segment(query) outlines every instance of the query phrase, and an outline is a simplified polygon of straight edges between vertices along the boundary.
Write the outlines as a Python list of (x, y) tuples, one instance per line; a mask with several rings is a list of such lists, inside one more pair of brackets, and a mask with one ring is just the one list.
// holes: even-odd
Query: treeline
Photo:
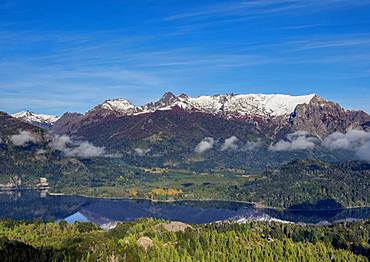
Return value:
[[(357, 162), (342, 164), (331, 164), (310, 160), (308, 161), (295, 161), (288, 164), (279, 169), (266, 171), (263, 175), (254, 178), (242, 185), (234, 186), (228, 188), (229, 194), (237, 197), (237, 199), (261, 203), (266, 206), (288, 208), (296, 205), (309, 204), (313, 205), (321, 200), (330, 199), (345, 207), (368, 206), (370, 202), (370, 165), (361, 165)], [(320, 208), (332, 208), (323, 206)]]
[(170, 226), (169, 222), (158, 220), (146, 219), (133, 222), (120, 223), (115, 229), (104, 231), (90, 223), (81, 223), (67, 224), (64, 220), (58, 223), (26, 222), (20, 222), (4, 221), (0, 222), (0, 261), (7, 261), (368, 261), (370, 247), (369, 242), (370, 222), (346, 222), (325, 226), (306, 226), (280, 223), (250, 222), (244, 224), (228, 223), (216, 223), (208, 225), (191, 225)]

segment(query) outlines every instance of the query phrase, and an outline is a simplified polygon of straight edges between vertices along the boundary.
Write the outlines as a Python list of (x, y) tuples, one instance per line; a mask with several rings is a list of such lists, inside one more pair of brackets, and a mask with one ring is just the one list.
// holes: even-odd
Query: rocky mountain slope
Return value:
[(325, 137), (335, 132), (345, 133), (350, 130), (354, 129), (367, 130), (370, 128), (370, 116), (363, 111), (359, 111), (347, 110), (343, 108), (338, 104), (321, 98), (319, 96), (315, 96), (306, 104), (299, 104), (292, 113), (290, 120), (290, 130), (304, 130), (314, 135), (321, 137)]
[[(370, 116), (362, 111), (352, 111), (344, 109), (337, 104), (323, 99), (316, 95), (293, 96), (277, 94), (268, 95), (262, 94), (254, 94), (238, 95), (234, 94), (196, 97), (192, 98), (184, 94), (177, 96), (169, 92), (164, 94), (159, 101), (149, 103), (143, 106), (136, 106), (124, 99), (116, 99), (108, 100), (90, 110), (84, 115), (76, 115), (66, 114), (56, 121), (53, 130), (58, 133), (78, 134), (83, 136), (85, 126), (95, 125), (101, 127), (103, 122), (124, 117), (133, 117), (134, 120), (147, 118), (138, 116), (152, 114), (159, 112), (171, 111), (175, 114), (181, 114), (182, 119), (191, 118), (191, 114), (197, 113), (205, 118), (216, 117), (240, 122), (242, 127), (245, 123), (252, 126), (262, 135), (273, 139), (279, 139), (284, 137), (289, 133), (300, 130), (304, 130), (316, 136), (322, 138), (336, 131), (343, 132), (353, 129), (359, 129), (368, 130), (370, 121)], [(151, 121), (152, 125), (165, 127), (164, 123)]]
[(203, 96), (192, 98), (185, 94), (176, 96), (172, 93), (166, 92), (159, 101), (146, 104), (142, 106), (136, 106), (122, 98), (108, 100), (90, 110), (87, 115), (94, 115), (105, 116), (109, 114), (120, 115), (133, 115), (154, 112), (159, 110), (161, 111), (170, 110), (177, 107), (187, 111), (195, 111), (217, 115), (222, 115), (228, 117), (256, 116), (261, 117), (275, 117), (288, 115), (293, 112), (297, 105), (302, 104), (308, 104), (315, 95), (294, 96), (278, 94), (248, 94), (242, 95), (232, 94), (208, 96)]
[[(226, 95), (204, 96), (192, 98), (184, 94), (177, 96), (171, 93), (165, 93), (160, 100), (141, 106), (136, 106), (124, 99), (113, 99), (96, 106), (84, 114), (74, 113), (66, 113), (55, 122), (49, 131), (62, 135), (68, 135), (73, 141), (87, 141), (101, 148), (105, 148), (108, 155), (119, 156), (132, 165), (165, 166), (191, 166), (201, 168), (216, 166), (226, 167), (257, 166), (262, 167), (268, 164), (275, 164), (294, 159), (314, 158), (333, 161), (348, 158), (348, 153), (340, 155), (321, 146), (323, 140), (329, 135), (335, 132), (346, 132), (353, 129), (369, 130), (370, 117), (366, 112), (346, 110), (337, 104), (323, 99), (316, 95), (297, 96), (252, 94), (242, 95), (230, 94)], [(208, 152), (203, 155), (203, 149), (197, 150), (204, 145)], [(357, 145), (358, 153), (366, 150)]]

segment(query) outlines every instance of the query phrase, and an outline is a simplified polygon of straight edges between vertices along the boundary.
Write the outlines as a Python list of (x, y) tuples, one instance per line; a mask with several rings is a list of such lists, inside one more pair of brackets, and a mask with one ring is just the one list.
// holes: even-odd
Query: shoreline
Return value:
[(253, 208), (261, 210), (268, 209), (276, 211), (288, 211), (290, 212), (309, 211), (315, 212), (320, 211), (333, 211), (346, 210), (362, 208), (370, 208), (370, 205), (362, 206), (345, 207), (341, 208), (317, 209), (291, 209), (278, 207), (264, 206), (258, 206), (259, 203), (240, 200), (236, 200), (214, 199), (184, 199), (164, 200), (145, 198), (136, 198), (120, 197), (98, 196), (80, 194), (62, 193), (64, 192), (58, 193), (48, 192), (48, 195), (55, 196), (75, 196), (89, 198), (101, 199), (122, 200), (142, 200), (151, 202), (164, 203), (169, 203), (184, 202), (188, 201), (193, 202), (226, 202), (233, 203), (246, 204), (252, 206)]
[[(96, 199), (124, 200), (141, 200), (160, 203), (169, 203), (184, 202), (188, 201), (193, 202), (225, 202), (243, 204), (249, 205), (253, 208), (261, 210), (268, 209), (276, 211), (287, 211), (291, 212), (308, 211), (316, 212), (321, 211), (329, 211), (346, 210), (362, 208), (370, 208), (370, 205), (360, 206), (355, 206), (338, 208), (318, 209), (293, 209), (278, 207), (260, 205), (259, 203), (247, 201), (239, 200), (214, 199), (174, 199), (168, 200), (152, 199), (143, 197), (135, 198), (115, 196), (96, 196), (78, 193), (48, 192), (46, 193), (51, 196), (72, 196)], [(39, 187), (25, 187), (23, 188), (0, 188), (0, 192), (7, 192), (27, 190), (36, 190), (40, 191), (44, 190), (49, 190), (52, 188), (48, 187), (41, 188)]]

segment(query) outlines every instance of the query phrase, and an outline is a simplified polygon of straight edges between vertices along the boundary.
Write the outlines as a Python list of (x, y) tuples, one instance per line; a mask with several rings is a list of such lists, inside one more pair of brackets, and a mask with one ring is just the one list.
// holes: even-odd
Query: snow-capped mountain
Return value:
[(109, 99), (103, 102), (103, 103), (96, 106), (92, 109), (87, 112), (86, 115), (87, 116), (95, 118), (105, 117), (111, 115), (119, 116), (122, 115), (130, 115), (136, 113), (140, 109), (134, 105), (127, 100), (122, 98), (118, 98), (114, 99)]
[(30, 111), (24, 111), (13, 114), (12, 116), (19, 119), (23, 121), (37, 126), (44, 127), (51, 127), (59, 118), (58, 116), (43, 114), (36, 114)]
[(143, 106), (138, 107), (123, 98), (108, 100), (88, 112), (88, 114), (95, 113), (100, 110), (108, 111), (115, 114), (126, 115), (140, 114), (154, 112), (158, 110), (170, 110), (176, 107), (189, 111), (197, 111), (211, 114), (229, 116), (249, 116), (268, 117), (289, 116), (299, 104), (308, 104), (315, 96), (314, 94), (299, 96), (294, 96), (279, 94), (239, 94), (241, 95), (232, 94), (208, 96), (190, 97), (185, 94), (177, 96), (167, 91), (159, 101), (149, 103)]
[(122, 98), (117, 98), (119, 99), (114, 99), (106, 100), (103, 104), (99, 105), (104, 109), (113, 111), (118, 112), (122, 112), (126, 113), (132, 111), (134, 111), (136, 107), (131, 103), (127, 100)]
[[(346, 110), (337, 104), (326, 100), (314, 94), (295, 96), (280, 94), (231, 94), (193, 97), (183, 94), (177, 96), (167, 91), (158, 101), (149, 103), (142, 106), (136, 106), (124, 98), (110, 99), (96, 106), (84, 114), (65, 114), (60, 118), (53, 116), (33, 114), (32, 112), (21, 112), (13, 116), (41, 127), (52, 128), (54, 132), (60, 133), (79, 134), (83, 136), (86, 132), (85, 128), (90, 127), (93, 131), (97, 125), (103, 126), (107, 122), (112, 121), (116, 124), (122, 121), (126, 124), (130, 123), (134, 125), (138, 122), (153, 124), (150, 128), (164, 130), (167, 123), (166, 117), (177, 115), (184, 123), (186, 118), (190, 123), (199, 122), (216, 121), (210, 117), (216, 117), (217, 121), (228, 120), (246, 124), (258, 130), (261, 134), (275, 138), (281, 138), (290, 132), (305, 130), (319, 137), (324, 137), (334, 132), (345, 132), (351, 129), (370, 130), (370, 117), (366, 112)], [(144, 131), (149, 127), (145, 124), (141, 127)], [(151, 120), (162, 115), (164, 119)], [(131, 130), (139, 131), (135, 125)], [(175, 126), (181, 125), (176, 121)], [(122, 130), (115, 135), (120, 134)]]
[(240, 115), (242, 116), (251, 115), (263, 117), (264, 116), (270, 116), (274, 117), (279, 116), (290, 115), (299, 104), (308, 104), (315, 95), (314, 94), (299, 96), (294, 96), (279, 94), (243, 94), (239, 95), (231, 94), (226, 95), (208, 96), (202, 96), (195, 98), (189, 98), (190, 103), (196, 108), (202, 111), (216, 114), (235, 115)]

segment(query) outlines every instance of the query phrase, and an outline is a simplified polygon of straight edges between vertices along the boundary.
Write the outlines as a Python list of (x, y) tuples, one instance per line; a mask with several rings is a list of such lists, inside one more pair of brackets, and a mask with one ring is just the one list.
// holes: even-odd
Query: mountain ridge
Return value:
[(37, 126), (45, 128), (49, 128), (60, 118), (59, 116), (44, 114), (37, 114), (27, 110), (28, 111), (22, 111), (11, 115), (14, 117), (28, 123), (33, 124)]
[[(339, 104), (326, 100), (315, 94), (296, 96), (281, 94), (229, 94), (208, 96), (190, 97), (184, 93), (177, 96), (170, 92), (166, 92), (158, 101), (145, 104), (141, 106), (136, 106), (126, 99), (120, 98), (107, 100), (91, 109), (84, 114), (74, 113), (66, 113), (54, 122), (45, 124), (30, 121), (21, 117), (19, 118), (40, 127), (48, 128), (57, 133), (62, 134), (75, 135), (83, 138), (89, 128), (88, 133), (95, 132), (95, 128), (105, 129), (103, 125), (111, 122), (136, 120), (136, 125), (131, 125), (134, 129), (140, 127), (139, 133), (147, 133), (148, 137), (159, 132), (172, 132), (177, 129), (168, 124), (166, 118), (173, 114), (177, 115), (187, 122), (197, 121), (210, 122), (209, 127), (216, 120), (208, 116), (215, 116), (220, 119), (240, 121), (240, 127), (243, 128), (244, 123), (259, 131), (262, 136), (275, 140), (285, 138), (287, 134), (303, 130), (308, 132), (320, 138), (324, 138), (335, 131), (344, 133), (352, 129), (370, 130), (370, 117), (366, 112), (344, 109)], [(153, 115), (157, 112), (167, 112), (171, 113), (158, 118)], [(198, 113), (197, 117), (191, 117), (193, 113)], [(138, 125), (144, 121), (148, 121), (148, 123)], [(208, 134), (211, 130), (202, 133)], [(171, 129), (167, 131), (164, 126)], [(147, 117), (148, 114), (155, 117)]]
[(137, 106), (123, 98), (109, 99), (88, 111), (87, 114), (91, 113), (99, 109), (108, 110), (118, 114), (127, 115), (153, 112), (157, 110), (169, 110), (176, 106), (185, 110), (206, 112), (207, 113), (218, 114), (222, 113), (227, 114), (245, 115), (252, 114), (260, 116), (278, 116), (290, 114), (298, 104), (309, 103), (312, 98), (316, 96), (315, 94), (296, 96), (281, 94), (229, 94), (205, 96), (191, 97), (183, 93), (177, 96), (170, 92), (166, 92), (157, 102), (150, 102), (141, 106)]

